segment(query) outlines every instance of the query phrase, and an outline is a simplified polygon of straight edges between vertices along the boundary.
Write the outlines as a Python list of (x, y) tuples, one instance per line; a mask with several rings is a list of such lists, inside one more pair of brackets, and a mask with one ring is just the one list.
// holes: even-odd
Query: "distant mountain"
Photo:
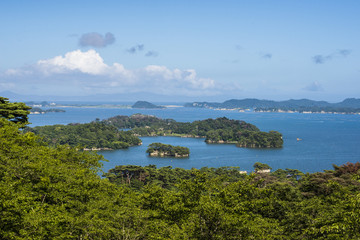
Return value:
[(345, 99), (345, 100), (341, 102), (336, 104), (336, 105), (340, 107), (355, 108), (360, 108), (360, 99), (352, 98), (349, 98)]
[(146, 101), (137, 101), (133, 106), (132, 104), (132, 108), (148, 109), (155, 109), (160, 108), (164, 108), (166, 107), (156, 105)]
[(27, 100), (23, 95), (17, 94), (13, 92), (9, 91), (2, 91), (1, 93), (0, 91), (0, 96), (3, 97), (4, 97), (8, 98), (11, 102), (18, 101), (24, 101), (25, 99)]
[(185, 107), (209, 108), (226, 109), (252, 109), (255, 111), (277, 111), (281, 110), (288, 111), (296, 111), (303, 112), (307, 111), (314, 112), (331, 112), (360, 113), (360, 99), (350, 98), (338, 103), (329, 103), (325, 101), (316, 101), (307, 99), (303, 99), (297, 100), (292, 99), (284, 101), (261, 100), (257, 99), (240, 99), (242, 100), (234, 99), (228, 100), (222, 103), (210, 102), (197, 102), (189, 103), (185, 104)]

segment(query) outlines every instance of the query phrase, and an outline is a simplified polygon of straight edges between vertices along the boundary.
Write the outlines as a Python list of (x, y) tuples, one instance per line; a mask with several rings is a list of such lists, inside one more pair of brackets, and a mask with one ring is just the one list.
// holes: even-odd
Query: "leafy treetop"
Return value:
[(4, 97), (0, 97), (0, 118), (4, 118), (16, 123), (20, 123), (25, 125), (28, 124), (28, 117), (29, 111), (31, 108), (24, 103), (14, 102), (9, 102), (9, 99)]

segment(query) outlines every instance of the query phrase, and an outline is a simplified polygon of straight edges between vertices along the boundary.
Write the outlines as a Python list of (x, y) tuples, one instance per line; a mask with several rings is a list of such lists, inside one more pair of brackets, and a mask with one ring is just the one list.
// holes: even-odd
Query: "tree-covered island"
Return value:
[(172, 119), (162, 119), (149, 115), (135, 114), (131, 116), (116, 116), (103, 121), (118, 128), (129, 129), (135, 134), (139, 136), (168, 136), (191, 137), (203, 137), (207, 143), (233, 143), (240, 147), (257, 148), (280, 148), (283, 144), (282, 134), (276, 131), (264, 132), (260, 131), (256, 126), (239, 120), (232, 120), (225, 117), (214, 119), (209, 119), (191, 122), (177, 122)]
[(65, 112), (65, 110), (56, 108), (44, 109), (42, 109), (38, 107), (34, 107), (30, 109), (30, 114), (43, 114), (53, 112), (57, 113), (61, 112)]
[(156, 105), (152, 103), (145, 101), (137, 101), (133, 106), (132, 104), (132, 108), (145, 109), (162, 109), (166, 107)]
[(171, 157), (182, 158), (189, 157), (190, 152), (189, 149), (190, 148), (179, 146), (174, 146), (167, 144), (157, 143), (153, 143), (149, 145), (147, 150), (146, 153), (149, 153), (149, 156), (156, 157)]

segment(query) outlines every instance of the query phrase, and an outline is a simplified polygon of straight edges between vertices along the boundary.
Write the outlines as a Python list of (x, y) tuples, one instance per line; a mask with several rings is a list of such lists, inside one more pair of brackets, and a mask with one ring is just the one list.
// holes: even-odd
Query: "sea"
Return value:
[[(142, 137), (143, 144), (123, 150), (101, 151), (97, 153), (104, 156), (103, 171), (106, 172), (118, 165), (135, 165), (146, 166), (151, 164), (159, 167), (170, 166), (174, 168), (180, 167), (186, 169), (208, 167), (238, 167), (243, 171), (251, 172), (255, 162), (265, 163), (272, 167), (272, 171), (279, 169), (297, 169), (305, 173), (310, 173), (333, 169), (333, 164), (340, 165), (347, 163), (360, 161), (360, 115), (328, 114), (279, 113), (225, 110), (218, 110), (198, 108), (174, 107), (163, 109), (143, 109), (100, 107), (62, 107), (66, 112), (60, 113), (32, 114), (29, 118), (32, 127), (57, 124), (86, 123), (99, 119), (104, 119), (118, 115), (130, 115), (138, 113), (156, 116), (165, 119), (169, 118), (182, 122), (189, 122), (211, 118), (226, 117), (230, 119), (242, 120), (255, 125), (262, 131), (276, 130), (283, 134), (284, 146), (279, 149), (260, 149), (240, 148), (232, 144), (207, 144), (200, 138), (162, 137)], [(184, 146), (190, 148), (190, 158), (172, 158), (150, 157), (146, 154), (147, 146), (153, 142), (157, 142), (179, 146)]]

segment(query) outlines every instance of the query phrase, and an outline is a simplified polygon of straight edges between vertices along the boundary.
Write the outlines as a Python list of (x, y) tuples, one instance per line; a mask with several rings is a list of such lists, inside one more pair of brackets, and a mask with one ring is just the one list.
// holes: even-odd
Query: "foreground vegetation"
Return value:
[(271, 174), (240, 174), (237, 168), (208, 168), (187, 170), (182, 169), (130, 166), (119, 166), (109, 172), (104, 179), (99, 177), (102, 157), (94, 153), (78, 151), (66, 146), (49, 147), (31, 132), (22, 134), (13, 123), (0, 119), (0, 200), (1, 206), (0, 216), (1, 222), (0, 235), (1, 239), (356, 239), (360, 237), (360, 194), (360, 164), (348, 164), (326, 172), (303, 175), (294, 169), (278, 170)]
[[(261, 173), (241, 174), (238, 168), (230, 167), (193, 169), (189, 170), (167, 167), (159, 169), (152, 165), (146, 167), (134, 166), (118, 166), (105, 174), (105, 178), (100, 178), (102, 157), (92, 152), (80, 151), (67, 145), (50, 146), (33, 133), (18, 130), (28, 122), (25, 117), (28, 112), (24, 106), (19, 105), (22, 110), (13, 114), (11, 109), (0, 115), (0, 239), (7, 239), (207, 239), (360, 239), (360, 163), (350, 163), (322, 172), (304, 174), (294, 169), (277, 170), (269, 174)], [(258, 163), (253, 166), (258, 169), (266, 169), (267, 165)]]

